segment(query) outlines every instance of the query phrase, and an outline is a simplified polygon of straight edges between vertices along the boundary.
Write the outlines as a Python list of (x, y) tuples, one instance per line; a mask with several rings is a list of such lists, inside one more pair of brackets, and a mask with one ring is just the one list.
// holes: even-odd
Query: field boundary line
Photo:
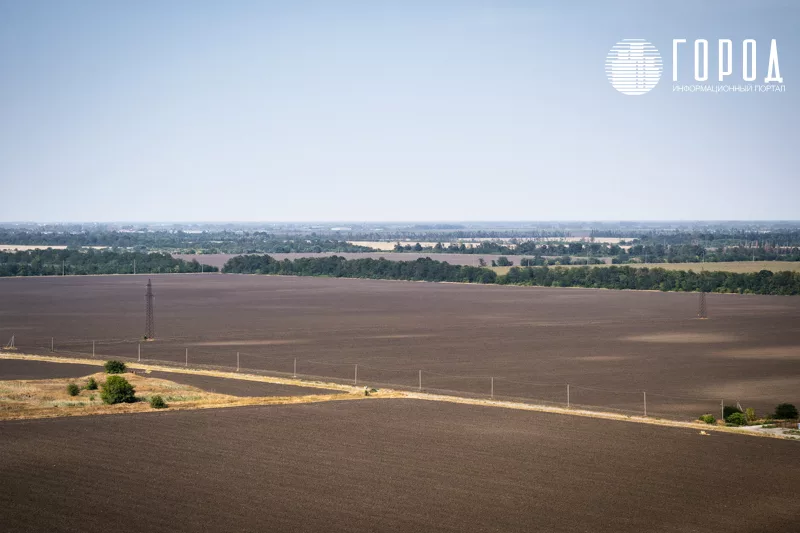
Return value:
[[(785, 440), (798, 440), (780, 435), (739, 427), (715, 426), (695, 421), (688, 422), (636, 415), (627, 415), (616, 413), (529, 403), (463, 397), (448, 395), (390, 389), (381, 389), (381, 396), (364, 396), (355, 394), (352, 398), (336, 395), (337, 399), (411, 399), (520, 410), (653, 425), (760, 437), (775, 438)], [(148, 370), (171, 373), (201, 375), (213, 377), (333, 390), (354, 393), (362, 391), (362, 387), (334, 383), (240, 373), (186, 368), (177, 368), (155, 364), (125, 363), (128, 368), (140, 370)], [(104, 362), (91, 359), (77, 359), (27, 354), (1, 352), (0, 359), (44, 361), (65, 364), (83, 364), (102, 367)], [(250, 405), (290, 404), (290, 401), (272, 402), (258, 397), (251, 400), (245, 399), (232, 404), (206, 406), (201, 408), (237, 407)]]

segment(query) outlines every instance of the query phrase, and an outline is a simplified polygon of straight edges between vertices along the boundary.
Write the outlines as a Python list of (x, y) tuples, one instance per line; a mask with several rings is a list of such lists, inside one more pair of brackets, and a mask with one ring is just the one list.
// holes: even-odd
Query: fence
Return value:
[(199, 346), (195, 338), (172, 338), (167, 342), (133, 341), (129, 339), (77, 340), (37, 339), (29, 344), (17, 334), (16, 347), (20, 352), (27, 353), (108, 359), (112, 358), (131, 362), (152, 363), (166, 366), (242, 372), (281, 377), (290, 377), (343, 384), (371, 386), (475, 398), (489, 399), (610, 412), (631, 415), (695, 420), (700, 414), (708, 413), (721, 416), (725, 401), (721, 399), (687, 397), (632, 390), (623, 391), (572, 383), (535, 382), (501, 376), (444, 373), (426, 368), (390, 368), (357, 361), (326, 361), (275, 354), (246, 352), (233, 348), (229, 350)]

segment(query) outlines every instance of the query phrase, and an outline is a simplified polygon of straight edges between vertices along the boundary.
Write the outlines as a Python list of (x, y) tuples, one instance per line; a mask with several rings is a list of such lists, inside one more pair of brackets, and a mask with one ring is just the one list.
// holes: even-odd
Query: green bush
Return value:
[(747, 420), (745, 414), (741, 412), (734, 412), (728, 416), (725, 420), (728, 424), (739, 426), (743, 426), (747, 424)]
[(121, 376), (113, 375), (108, 377), (106, 381), (101, 388), (101, 397), (104, 403), (108, 404), (125, 403), (132, 403), (136, 401), (135, 396), (135, 389), (126, 379)]
[(782, 419), (794, 419), (798, 418), (798, 409), (792, 404), (787, 403), (783, 403), (776, 406), (775, 413), (775, 418)]
[(160, 395), (157, 395), (150, 397), (149, 402), (151, 407), (156, 409), (160, 409), (168, 407), (168, 406), (164, 400)]
[(108, 360), (104, 365), (105, 371), (110, 374), (117, 374), (125, 372), (127, 366), (123, 362), (115, 360)]
[(748, 422), (749, 423), (755, 422), (757, 420), (756, 415), (754, 408), (746, 408), (745, 411), (745, 415)]
[(737, 413), (743, 413), (740, 409), (735, 406), (724, 406), (723, 409), (723, 418), (727, 421), (728, 417), (732, 414)]
[(96, 390), (98, 389), (98, 385), (95, 379), (96, 378), (90, 377), (85, 387), (86, 390)]
[(80, 393), (80, 389), (77, 384), (73, 383), (71, 383), (67, 385), (67, 391), (70, 396), (76, 396)]
[(716, 422), (716, 418), (711, 414), (704, 414), (699, 417), (699, 421), (700, 420), (708, 424), (713, 424)]

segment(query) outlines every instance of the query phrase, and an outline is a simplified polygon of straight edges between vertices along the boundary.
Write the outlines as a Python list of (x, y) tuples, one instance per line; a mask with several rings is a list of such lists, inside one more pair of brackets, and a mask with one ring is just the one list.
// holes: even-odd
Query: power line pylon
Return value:
[(153, 295), (151, 280), (148, 278), (146, 297), (146, 318), (145, 339), (149, 340), (154, 338), (154, 330)]
[(698, 318), (703, 319), (707, 319), (707, 312), (706, 295), (705, 291), (701, 291), (699, 297)]

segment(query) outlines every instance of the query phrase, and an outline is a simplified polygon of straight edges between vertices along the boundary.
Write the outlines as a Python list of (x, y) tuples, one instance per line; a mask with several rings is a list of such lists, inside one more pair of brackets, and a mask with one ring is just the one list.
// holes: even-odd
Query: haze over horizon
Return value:
[[(800, 71), (800, 4), (785, 0), (759, 2), (576, 2), (568, 6), (551, 0), (534, 7), (522, 1), (410, 2), (399, 4), (300, 2), (125, 2), (90, 0), (79, 3), (0, 1), (0, 185), (2, 221), (67, 222), (159, 222), (614, 221), (782, 221), (800, 219), (799, 154), (795, 144), (800, 105), (796, 73)], [(770, 39), (777, 40), (786, 92), (758, 94), (689, 94), (672, 92), (672, 39), (687, 38), (678, 66), (683, 79), (693, 84), (692, 41), (709, 40), (711, 80), (717, 72), (717, 39), (733, 40), (733, 84), (741, 84), (741, 40), (756, 38), (758, 83), (766, 76)], [(657, 46), (665, 63), (660, 82), (651, 92), (637, 97), (620, 94), (607, 81), (604, 62), (611, 47), (624, 38), (645, 38)]]

